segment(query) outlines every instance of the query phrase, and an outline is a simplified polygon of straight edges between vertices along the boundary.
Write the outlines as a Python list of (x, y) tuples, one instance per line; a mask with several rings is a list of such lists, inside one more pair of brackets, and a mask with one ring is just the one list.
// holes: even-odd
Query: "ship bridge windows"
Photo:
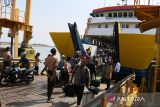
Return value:
[(112, 17), (112, 13), (108, 13), (108, 17)]
[(101, 12), (100, 17), (103, 17), (105, 15), (102, 13)]
[(122, 12), (119, 12), (118, 15), (118, 17), (122, 17)]
[(131, 17), (133, 17), (133, 12), (128, 12), (128, 16)]
[(117, 17), (117, 13), (113, 13), (113, 17)]
[(99, 14), (96, 14), (96, 17), (99, 17)]
[(123, 17), (127, 17), (127, 12), (123, 12)]
[(98, 13), (93, 16), (95, 17), (103, 17), (105, 15), (103, 13), (99, 13), (98, 15)]
[[(107, 16), (104, 17), (106, 18), (110, 17), (108, 18), (115, 17), (113, 18), (120, 17), (133, 17), (134, 16), (134, 12), (130, 11), (128, 12), (124, 11), (126, 12), (121, 11), (123, 12), (119, 11), (121, 12), (109, 12)], [(105, 16), (103, 15), (105, 14), (102, 15), (101, 13), (100, 16), (101, 17)]]

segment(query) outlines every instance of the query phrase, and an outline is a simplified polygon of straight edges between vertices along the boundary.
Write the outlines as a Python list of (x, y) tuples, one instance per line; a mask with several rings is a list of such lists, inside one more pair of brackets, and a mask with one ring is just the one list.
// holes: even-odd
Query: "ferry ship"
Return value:
[[(154, 8), (156, 9), (160, 7), (157, 5), (141, 5), (137, 6), (133, 5), (124, 5), (122, 6), (113, 6), (95, 9), (94, 9), (90, 15), (90, 18), (88, 18), (87, 27), (85, 31), (84, 38), (83, 42), (89, 43), (95, 45), (99, 46), (98, 47), (103, 49), (114, 48), (116, 52), (116, 59), (120, 61), (122, 68), (121, 73), (126, 74), (130, 73), (135, 70), (137, 76), (141, 77), (148, 73), (144, 71), (146, 71), (150, 70), (150, 67), (153, 61), (156, 57), (156, 50), (157, 52), (155, 39), (156, 29), (152, 29), (142, 33), (141, 32), (139, 28), (139, 24), (141, 21), (137, 19), (135, 11), (139, 9), (145, 9)], [(118, 29), (115, 28), (115, 22), (119, 23)], [(118, 33), (115, 32), (117, 31)]]

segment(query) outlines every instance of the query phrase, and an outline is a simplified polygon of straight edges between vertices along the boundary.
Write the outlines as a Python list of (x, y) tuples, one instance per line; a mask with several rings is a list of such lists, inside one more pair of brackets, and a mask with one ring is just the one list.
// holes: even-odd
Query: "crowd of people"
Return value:
[[(106, 87), (105, 90), (108, 90), (110, 87), (110, 82), (112, 78), (112, 76), (113, 70), (117, 76), (118, 78), (118, 73), (120, 70), (120, 66), (121, 66), (119, 61), (114, 61), (114, 57), (112, 53), (108, 53), (107, 55), (102, 52), (98, 53), (98, 55), (92, 57), (90, 51), (86, 50), (86, 54), (82, 54), (78, 51), (76, 51), (74, 56), (72, 57), (67, 57), (64, 55), (62, 55), (60, 60), (58, 63), (58, 61), (55, 57), (55, 50), (54, 47), (51, 51), (51, 52), (52, 55), (48, 55), (48, 56), (45, 60), (45, 68), (43, 69), (47, 70), (48, 78), (48, 102), (50, 102), (51, 94), (54, 86), (53, 84), (56, 78), (56, 69), (60, 70), (61, 72), (60, 80), (63, 81), (63, 86), (65, 87), (66, 85), (71, 83), (74, 84), (75, 95), (77, 96), (77, 105), (80, 105), (81, 103), (82, 98), (84, 89), (86, 87), (90, 87), (90, 83), (91, 81), (96, 79), (97, 75), (103, 77), (101, 76), (105, 76)], [(116, 83), (118, 80), (117, 78)], [(54, 49), (54, 52), (52, 52), (53, 51)], [(54, 77), (54, 81), (53, 79)]]
[[(45, 59), (44, 66), (45, 64), (44, 68), (40, 74), (43, 75), (45, 70), (47, 72), (48, 82), (48, 88), (47, 95), (48, 97), (47, 102), (51, 102), (51, 97), (54, 87), (56, 79), (56, 73), (57, 69), (61, 71), (61, 74), (59, 79), (63, 82), (63, 87), (64, 87), (68, 84), (74, 84), (75, 94), (77, 97), (77, 105), (79, 106), (81, 103), (82, 98), (84, 89), (86, 87), (90, 87), (90, 83), (91, 81), (96, 79), (97, 76), (105, 77), (106, 86), (105, 90), (108, 90), (110, 87), (110, 83), (112, 78), (113, 70), (116, 75), (117, 75), (116, 77), (118, 78), (118, 71), (119, 73), (120, 69), (121, 66), (119, 61), (114, 60), (114, 55), (112, 51), (105, 53), (103, 51), (99, 51), (98, 55), (92, 56), (91, 57), (91, 53), (89, 49), (87, 49), (85, 54), (82, 54), (78, 51), (76, 51), (74, 56), (72, 57), (67, 57), (64, 55), (62, 55), (60, 61), (56, 58), (56, 50), (57, 49), (53, 48), (49, 51), (51, 52)], [(6, 51), (3, 55), (4, 68), (5, 67), (11, 65), (12, 61), (12, 57), (10, 53), (10, 48), (8, 47), (7, 46)], [(21, 67), (29, 68), (29, 61), (26, 57), (25, 52), (21, 53), (21, 58), (19, 62)], [(39, 69), (39, 64), (41, 61), (39, 57), (41, 53), (37, 53), (35, 57), (35, 75), (38, 75)], [(118, 79), (116, 79), (116, 81), (117, 83)]]

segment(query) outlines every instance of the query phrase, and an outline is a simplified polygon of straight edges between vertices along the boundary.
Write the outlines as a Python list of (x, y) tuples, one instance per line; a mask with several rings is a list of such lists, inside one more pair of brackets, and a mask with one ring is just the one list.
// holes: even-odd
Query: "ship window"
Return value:
[(121, 27), (124, 28), (125, 28), (125, 24), (121, 24)]
[(117, 13), (113, 13), (113, 17), (117, 17)]
[(126, 24), (126, 28), (129, 28), (129, 24)]
[(122, 12), (119, 12), (118, 15), (118, 17), (122, 17)]
[(105, 24), (105, 28), (108, 28), (108, 24)]
[(123, 17), (127, 17), (127, 12), (123, 12)]
[(135, 24), (135, 28), (139, 28), (139, 24)]
[(129, 17), (133, 17), (133, 12), (129, 12), (128, 15)]
[(98, 28), (101, 28), (101, 25), (98, 25)]
[(105, 14), (100, 14), (101, 17), (105, 16), (103, 15)]
[(112, 13), (108, 13), (108, 17), (112, 17)]
[(96, 14), (96, 17), (99, 17), (99, 14)]

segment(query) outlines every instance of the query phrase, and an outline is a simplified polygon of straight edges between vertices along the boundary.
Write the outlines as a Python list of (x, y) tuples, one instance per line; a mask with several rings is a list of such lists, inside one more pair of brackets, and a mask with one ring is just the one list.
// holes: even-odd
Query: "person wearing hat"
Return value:
[(45, 65), (47, 69), (48, 83), (47, 95), (48, 97), (47, 102), (49, 103), (53, 102), (51, 101), (51, 97), (53, 90), (56, 78), (56, 73), (58, 62), (57, 58), (55, 57), (56, 55), (56, 49), (54, 48), (52, 48), (50, 52), (52, 53), (50, 54), (53, 54), (48, 57), (47, 58), (45, 62)]
[(12, 57), (10, 51), (10, 47), (7, 47), (6, 49), (6, 53), (5, 51), (3, 55), (3, 59), (4, 69), (6, 66), (10, 66), (12, 62)]

